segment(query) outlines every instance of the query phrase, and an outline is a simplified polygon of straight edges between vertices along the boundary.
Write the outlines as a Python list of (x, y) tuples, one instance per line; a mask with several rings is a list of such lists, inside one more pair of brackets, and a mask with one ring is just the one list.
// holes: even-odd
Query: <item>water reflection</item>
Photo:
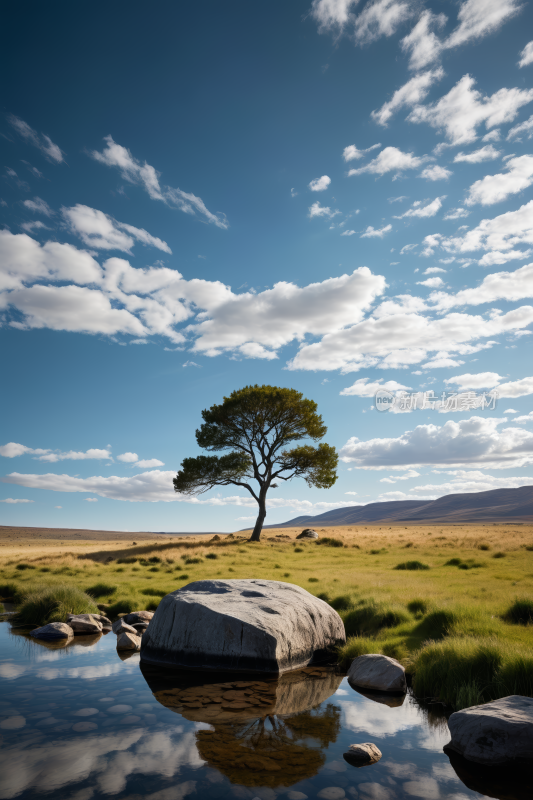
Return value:
[(484, 796), (501, 800), (531, 800), (533, 796), (533, 773), (532, 764), (523, 764), (488, 767), (468, 761), (451, 749), (445, 748), (451, 764), (455, 772), (463, 784), (468, 788)]
[(234, 783), (246, 786), (290, 786), (316, 775), (325, 763), (324, 749), (336, 741), (340, 730), (340, 710), (333, 703), (319, 708), (337, 689), (343, 678), (331, 669), (307, 669), (285, 674), (277, 679), (200, 683), (197, 676), (181, 673), (178, 679), (142, 668), (144, 675), (158, 702), (191, 721), (209, 723), (213, 728), (197, 730), (196, 738), (199, 756)]

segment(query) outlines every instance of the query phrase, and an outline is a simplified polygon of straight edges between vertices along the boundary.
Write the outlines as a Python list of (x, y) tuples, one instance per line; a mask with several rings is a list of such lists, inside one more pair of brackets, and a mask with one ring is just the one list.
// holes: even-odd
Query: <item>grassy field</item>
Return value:
[[(192, 581), (208, 578), (256, 578), (275, 579), (295, 583), (330, 603), (344, 619), (348, 641), (338, 657), (345, 666), (357, 655), (367, 652), (381, 652), (399, 659), (413, 675), (413, 686), (418, 696), (437, 696), (457, 707), (512, 693), (533, 695), (533, 526), (527, 525), (466, 525), (367, 526), (318, 529), (319, 542), (295, 542), (299, 529), (269, 529), (259, 544), (249, 543), (243, 533), (216, 538), (196, 537), (126, 541), (126, 535), (115, 541), (55, 541), (29, 538), (3, 542), (0, 552), (0, 600), (15, 596), (21, 608), (24, 596), (36, 591), (51, 596), (64, 586), (81, 589), (110, 616), (135, 609), (155, 609), (162, 596)], [(31, 621), (32, 609), (48, 607), (34, 603), (23, 619)]]

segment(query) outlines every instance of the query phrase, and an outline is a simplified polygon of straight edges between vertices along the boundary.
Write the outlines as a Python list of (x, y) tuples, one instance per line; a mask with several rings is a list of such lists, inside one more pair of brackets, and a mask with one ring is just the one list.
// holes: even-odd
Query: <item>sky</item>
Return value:
[(204, 410), (246, 384), (293, 387), (315, 401), (328, 429), (325, 440), (340, 451), (338, 480), (331, 490), (310, 489), (301, 479), (269, 491), (267, 525), (340, 507), (392, 500), (430, 500), (447, 494), (531, 485), (533, 457), (533, 191), (533, 3), (516, 0), (293, 0), (289, 2), (107, 3), (96, 1), (89, 8), (73, 3), (13, 3), (4, 9), (0, 54), (5, 80), (0, 118), (1, 181), (0, 192), (0, 524), (136, 531), (232, 531), (255, 521), (257, 504), (244, 490), (229, 486), (194, 498), (174, 494), (172, 480), (183, 458), (200, 454), (194, 435)]

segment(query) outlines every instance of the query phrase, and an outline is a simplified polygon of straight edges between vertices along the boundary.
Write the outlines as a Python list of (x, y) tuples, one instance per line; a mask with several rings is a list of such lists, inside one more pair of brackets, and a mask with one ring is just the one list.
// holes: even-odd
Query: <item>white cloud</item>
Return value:
[[(500, 384), (495, 387), (499, 397), (504, 398), (516, 398), (533, 394), (533, 376)], [(517, 413), (510, 410), (509, 413)]]
[(381, 108), (372, 112), (371, 116), (374, 121), (381, 125), (386, 126), (391, 117), (400, 109), (404, 107), (411, 107), (420, 103), (425, 99), (432, 85), (444, 76), (444, 72), (441, 67), (416, 75), (400, 88), (395, 91), (391, 99), (383, 104)]
[(40, 198), (36, 196), (31, 200), (26, 200), (22, 203), (26, 208), (36, 213), (44, 214), (49, 217), (54, 216), (54, 211), (50, 207), (47, 202)]
[(494, 160), (502, 155), (502, 151), (498, 150), (490, 144), (469, 153), (458, 152), (454, 158), (454, 163), (460, 162), (473, 163), (479, 163), (490, 160)]
[(108, 215), (100, 211), (81, 204), (68, 208), (63, 207), (61, 211), (72, 233), (80, 237), (84, 243), (90, 247), (101, 249), (115, 249), (130, 253), (135, 241), (152, 246), (169, 254), (173, 253), (167, 243), (158, 238), (153, 236), (146, 231), (127, 224), (118, 222)]
[(162, 466), (164, 465), (164, 462), (154, 458), (155, 459), (144, 459), (136, 462), (135, 466), (141, 468), (152, 468)]
[(371, 439), (363, 443), (355, 437), (350, 438), (339, 453), (343, 462), (354, 464), (357, 468), (374, 469), (417, 467), (428, 465), (455, 467), (465, 467), (476, 465), (499, 469), (520, 467), (533, 463), (533, 435), (519, 428), (513, 427), (499, 428), (505, 423), (505, 419), (474, 417), (456, 422), (449, 419), (443, 426), (431, 425), (420, 425), (396, 438)]
[(444, 179), (448, 179), (453, 173), (452, 171), (444, 167), (437, 165), (427, 167), (420, 173), (419, 177), (432, 181), (440, 180)]
[(391, 37), (400, 25), (411, 16), (413, 12), (410, 3), (402, 0), (372, 0), (365, 5), (363, 11), (355, 18), (355, 41), (360, 44), (366, 44), (374, 41), (383, 36)]
[(447, 196), (442, 196), (436, 198), (425, 205), (422, 205), (422, 201), (415, 201), (410, 209), (406, 211), (401, 215), (393, 217), (396, 219), (411, 218), (427, 218), (435, 216), (442, 207), (442, 202)]
[(507, 409), (503, 412), (506, 414), (511, 414), (518, 413), (517, 410), (510, 408), (511, 409)]
[(360, 238), (381, 238), (392, 229), (392, 225), (389, 224), (380, 229), (375, 229), (369, 225), (366, 229), (361, 235)]
[(98, 499), (96, 498), (85, 498), (86, 502), (98, 502)]
[(50, 450), (40, 449), (33, 449), (18, 443), (10, 442), (0, 447), (0, 456), (11, 458), (20, 456), (26, 454), (33, 454), (42, 455), (50, 452)]
[[(288, 369), (323, 370), (331, 371), (339, 369), (344, 373), (374, 366), (385, 369), (408, 367), (426, 360), (429, 353), (445, 351), (448, 355), (468, 355), (490, 346), (496, 335), (521, 331), (533, 322), (533, 307), (525, 306), (487, 320), (482, 316), (454, 313), (433, 319), (414, 313), (396, 313), (377, 318), (371, 317), (351, 326), (325, 335), (320, 342), (302, 345), (298, 353), (288, 364)], [(481, 342), (482, 338), (490, 341)]]
[(533, 297), (533, 264), (528, 264), (512, 272), (505, 272), (493, 273), (485, 277), (479, 286), (461, 290), (455, 294), (437, 293), (430, 295), (429, 301), (435, 303), (437, 308), (441, 310), (464, 305), (476, 305), (503, 300), (514, 302)]
[(106, 449), (90, 449), (84, 452), (82, 451), (75, 451), (61, 452), (59, 451), (49, 452), (43, 455), (38, 456), (36, 460), (53, 463), (65, 460), (81, 460), (104, 459), (112, 460), (111, 453)]
[(461, 6), (458, 17), (460, 23), (447, 39), (445, 43), (445, 48), (452, 48), (483, 37), (499, 29), (504, 22), (515, 16), (522, 7), (517, 0), (466, 0)]
[(320, 202), (316, 201), (310, 208), (309, 206), (309, 212), (308, 216), (311, 218), (318, 217), (323, 217), (330, 218), (340, 213), (338, 210), (333, 210), (329, 207), (321, 206)]
[(426, 123), (439, 130), (443, 130), (452, 144), (467, 144), (476, 140), (476, 128), (484, 122), (488, 129), (514, 120), (520, 108), (533, 100), (533, 90), (501, 89), (490, 96), (483, 97), (479, 91), (474, 89), (475, 81), (470, 75), (464, 75), (449, 92), (433, 104), (417, 105), (409, 115), (408, 120), (415, 123)]
[(434, 277), (424, 280), (426, 281), (421, 281), (417, 282), (418, 285), (422, 285), (431, 288), (438, 288), (444, 286), (444, 281), (439, 277)]
[(102, 152), (92, 151), (91, 155), (96, 160), (108, 166), (118, 168), (123, 178), (133, 184), (141, 185), (147, 192), (152, 199), (159, 200), (188, 214), (197, 215), (221, 228), (229, 228), (225, 215), (221, 211), (214, 214), (208, 210), (201, 198), (177, 188), (160, 185), (158, 172), (146, 162), (142, 163), (135, 158), (128, 149), (114, 142), (113, 137), (109, 135), (103, 138), (107, 145)]
[(533, 182), (533, 155), (524, 155), (518, 157), (510, 158), (506, 163), (507, 172), (493, 175), (488, 175), (470, 186), (469, 193), (465, 201), (467, 205), (473, 205), (479, 203), (483, 205), (489, 205), (506, 200), (510, 195), (519, 193), (530, 186)]
[(341, 233), (341, 236), (348, 236), (348, 237), (356, 234), (356, 232), (357, 231), (349, 229), (351, 230), (346, 230)]
[(529, 41), (520, 53), (520, 59), (518, 63), (519, 69), (530, 64), (533, 63), (533, 41)]
[(525, 424), (525, 423), (533, 421), (533, 412), (529, 412), (527, 415), (523, 415), (516, 417), (513, 421), (513, 422), (517, 422), (520, 424)]
[(63, 153), (59, 147), (45, 134), (40, 134), (29, 126), (28, 124), (21, 119), (12, 114), (8, 116), (8, 121), (17, 132), (29, 143), (41, 150), (41, 151), (49, 161), (59, 163), (63, 162)]
[(524, 134), (529, 139), (533, 137), (533, 114), (527, 120), (517, 125), (510, 129), (506, 138), (509, 140), (515, 139), (520, 137)]
[(460, 390), (468, 389), (491, 388), (495, 387), (503, 378), (496, 373), (492, 372), (484, 372), (482, 373), (466, 373), (444, 380), (444, 383), (449, 384), (457, 384)]
[(410, 61), (409, 65), (411, 69), (418, 70), (422, 69), (438, 59), (442, 50), (442, 42), (433, 30), (443, 28), (448, 18), (443, 14), (435, 14), (429, 10), (424, 10), (418, 21), (409, 34), (401, 40), (401, 47), (404, 52), (410, 52)]
[(370, 378), (362, 378), (357, 380), (349, 387), (344, 388), (340, 393), (341, 396), (355, 396), (368, 398), (374, 396), (378, 390), (386, 390), (392, 392), (400, 390), (409, 390), (411, 387), (401, 384), (393, 380), (383, 382), (383, 379), (368, 382)]
[(37, 220), (35, 221), (29, 221), (21, 224), (20, 226), (26, 233), (31, 234), (35, 232), (33, 231), (40, 230), (49, 230), (49, 227), (45, 225), (41, 220)]
[(0, 500), (0, 502), (10, 504), (22, 504), (31, 503), (35, 502), (33, 500), (25, 499), (21, 499), (5, 498), (7, 499)]
[(351, 9), (356, 6), (359, 0), (313, 0), (311, 9), (311, 14), (318, 24), (320, 33), (328, 32), (332, 30), (336, 31), (340, 33), (348, 23), (354, 19), (351, 13)]
[(127, 463), (134, 463), (138, 461), (138, 455), (135, 453), (131, 452), (127, 452), (117, 456), (117, 460)]
[(344, 148), (343, 153), (343, 157), (345, 162), (352, 160), (357, 160), (362, 158), (368, 153), (375, 149), (381, 147), (381, 143), (377, 143), (366, 149), (360, 150), (355, 145), (351, 145)]
[(366, 165), (356, 169), (349, 170), (348, 175), (350, 176), (368, 173), (383, 175), (392, 171), (400, 172), (407, 169), (414, 169), (420, 167), (426, 158), (415, 157), (412, 153), (406, 153), (395, 147), (391, 146), (381, 151), (378, 156)]
[(331, 178), (326, 175), (321, 176), (321, 177), (311, 181), (309, 184), (309, 189), (314, 192), (323, 191), (328, 188), (331, 182)]
[(425, 275), (429, 274), (442, 273), (446, 273), (446, 270), (442, 268), (438, 267), (430, 267), (425, 270), (423, 274)]

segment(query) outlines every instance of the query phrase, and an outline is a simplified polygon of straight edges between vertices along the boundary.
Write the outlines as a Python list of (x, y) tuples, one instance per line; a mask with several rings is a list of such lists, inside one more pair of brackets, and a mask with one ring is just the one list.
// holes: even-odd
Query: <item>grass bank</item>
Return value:
[[(413, 526), (366, 526), (319, 529), (319, 542), (294, 540), (299, 529), (268, 530), (259, 544), (248, 543), (246, 534), (223, 536), (210, 540), (194, 538), (140, 542), (136, 544), (87, 542), (61, 550), (41, 545), (0, 553), (0, 601), (16, 595), (19, 599), (37, 585), (55, 594), (61, 586), (76, 587), (109, 616), (141, 608), (155, 609), (163, 595), (195, 580), (210, 578), (264, 578), (293, 582), (330, 603), (344, 619), (348, 640), (339, 657), (346, 666), (354, 656), (368, 652), (380, 652), (400, 659), (412, 674), (416, 695), (437, 697), (454, 706), (471, 705), (474, 698), (490, 699), (510, 693), (513, 686), (522, 694), (533, 694), (527, 675), (533, 673), (531, 658), (533, 646), (533, 527), (526, 525)], [(448, 683), (442, 679), (442, 670), (450, 677)]]

